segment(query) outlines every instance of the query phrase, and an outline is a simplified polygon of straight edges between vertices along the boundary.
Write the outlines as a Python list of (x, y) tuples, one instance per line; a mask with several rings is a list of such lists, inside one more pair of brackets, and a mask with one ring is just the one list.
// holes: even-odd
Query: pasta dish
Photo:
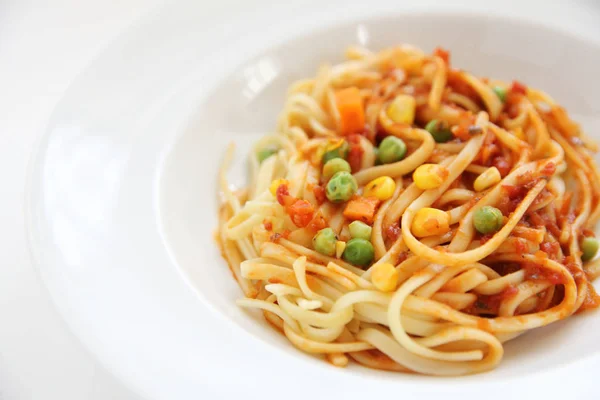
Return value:
[(600, 304), (591, 281), (600, 274), (600, 263), (594, 260), (599, 246), (592, 229), (600, 216), (600, 174), (592, 156), (598, 149), (562, 107), (547, 94), (517, 81), (508, 82), (476, 76), (452, 66), (449, 52), (439, 47), (429, 54), (407, 44), (375, 52), (359, 47), (348, 48), (345, 62), (320, 67), (314, 78), (298, 81), (290, 87), (274, 133), (261, 138), (250, 153), (250, 182), (246, 188), (231, 189), (226, 174), (233, 157), (233, 145), (228, 150), (219, 176), (221, 197), (218, 237), (222, 253), (244, 294), (238, 305), (256, 309), (298, 349), (322, 357), (335, 366), (344, 367), (352, 360), (375, 369), (445, 376), (472, 374), (494, 369), (502, 360), (505, 343), (528, 331), (564, 319)]

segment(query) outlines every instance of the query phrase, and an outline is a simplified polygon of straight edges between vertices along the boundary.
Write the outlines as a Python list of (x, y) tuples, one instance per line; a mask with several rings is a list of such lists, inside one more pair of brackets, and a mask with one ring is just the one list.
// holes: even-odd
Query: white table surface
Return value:
[[(0, 269), (0, 399), (38, 399), (85, 400), (90, 399), (141, 400), (96, 363), (68, 330), (51, 303), (48, 295), (31, 265), (25, 239), (23, 220), (23, 187), (31, 149), (42, 132), (55, 105), (76, 74), (90, 62), (113, 39), (128, 26), (158, 5), (160, 0), (106, 0), (102, 1), (70, 0), (39, 1), (27, 0), (0, 0), (0, 183), (0, 252), (4, 264)], [(577, 3), (583, 7), (577, 16), (577, 23), (596, 26), (600, 15), (600, 6), (593, 0), (584, 0)], [(560, 16), (554, 16), (553, 21), (560, 23)], [(539, 1), (540, 8), (548, 3)]]

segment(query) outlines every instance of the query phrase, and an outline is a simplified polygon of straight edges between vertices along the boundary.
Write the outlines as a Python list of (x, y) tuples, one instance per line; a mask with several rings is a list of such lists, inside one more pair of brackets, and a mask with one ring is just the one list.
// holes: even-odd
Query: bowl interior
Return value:
[[(170, 252), (184, 277), (212, 309), (244, 330), (296, 357), (305, 357), (264, 321), (260, 313), (249, 313), (239, 309), (234, 303), (242, 294), (221, 257), (213, 237), (217, 223), (217, 171), (227, 144), (233, 141), (236, 145), (236, 162), (229, 174), (230, 183), (240, 186), (244, 185), (247, 154), (250, 144), (260, 136), (273, 131), (289, 85), (296, 80), (314, 76), (320, 64), (340, 62), (347, 45), (359, 44), (375, 50), (402, 43), (411, 43), (429, 52), (439, 45), (451, 51), (452, 64), (475, 74), (509, 81), (515, 79), (545, 91), (563, 105), (588, 133), (594, 136), (600, 126), (600, 103), (596, 100), (600, 89), (600, 80), (595, 79), (595, 66), (600, 65), (600, 51), (593, 44), (548, 28), (506, 19), (484, 17), (480, 15), (412, 14), (366, 20), (333, 27), (292, 40), (248, 60), (218, 86), (198, 109), (196, 115), (174, 142), (163, 166), (160, 183), (160, 220)], [(517, 376), (572, 362), (599, 351), (594, 332), (600, 331), (600, 314), (589, 312), (526, 334), (506, 345), (505, 359), (498, 369), (485, 375), (499, 377)], [(361, 368), (359, 374), (385, 374)], [(396, 375), (394, 379), (416, 379)]]

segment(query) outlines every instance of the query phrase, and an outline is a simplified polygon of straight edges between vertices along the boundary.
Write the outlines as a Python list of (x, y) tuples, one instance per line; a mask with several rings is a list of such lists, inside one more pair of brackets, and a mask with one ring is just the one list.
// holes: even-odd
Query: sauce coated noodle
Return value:
[(261, 309), (266, 319), (302, 351), (319, 354), (335, 366), (346, 367), (350, 358), (370, 368), (435, 375), (465, 375), (494, 369), (503, 357), (503, 343), (533, 329), (566, 318), (580, 310), (598, 307), (598, 299), (590, 281), (600, 274), (599, 263), (591, 260), (599, 247), (592, 230), (600, 215), (600, 175), (592, 156), (597, 147), (569, 117), (565, 110), (545, 93), (516, 82), (508, 83), (474, 76), (451, 66), (449, 52), (439, 48), (429, 55), (412, 46), (403, 45), (375, 53), (362, 48), (349, 48), (346, 62), (320, 69), (316, 77), (292, 84), (274, 133), (259, 140), (250, 157), (252, 180), (247, 188), (232, 192), (225, 176), (234, 152), (231, 146), (220, 173), (221, 199), (219, 237), (222, 253), (246, 297), (237, 302), (242, 307)]

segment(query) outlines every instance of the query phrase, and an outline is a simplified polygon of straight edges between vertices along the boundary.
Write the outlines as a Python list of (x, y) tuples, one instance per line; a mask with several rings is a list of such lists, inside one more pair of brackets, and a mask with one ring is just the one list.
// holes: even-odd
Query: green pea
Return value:
[(372, 261), (374, 257), (374, 250), (373, 246), (370, 241), (364, 239), (358, 238), (353, 238), (348, 241), (342, 256), (344, 260), (354, 265), (361, 267), (365, 267), (369, 265)]
[(486, 234), (498, 231), (502, 227), (503, 223), (503, 217), (502, 212), (498, 209), (494, 207), (490, 206), (485, 206), (475, 211), (473, 221), (474, 226), (477, 231), (483, 234)]
[(265, 160), (278, 152), (278, 149), (270, 148), (264, 148), (266, 149), (262, 149), (257, 152), (257, 156), (259, 163), (261, 163)]
[(425, 128), (432, 136), (437, 143), (444, 143), (452, 139), (453, 135), (448, 125), (445, 121), (439, 121), (434, 119), (427, 124)]
[(332, 228), (324, 228), (317, 232), (317, 233), (312, 240), (313, 244), (313, 248), (318, 252), (322, 254), (330, 257), (335, 255), (336, 249), (336, 241), (338, 240), (337, 236)]
[(348, 172), (343, 171), (335, 173), (326, 186), (326, 197), (332, 202), (337, 203), (347, 201), (356, 193), (358, 186), (356, 179)]
[(323, 167), (322, 176), (326, 181), (338, 172), (351, 172), (351, 168), (348, 162), (341, 158), (335, 158), (326, 162)]
[(503, 103), (506, 101), (506, 97), (507, 91), (506, 89), (501, 87), (496, 86), (492, 88), (492, 89)]
[(583, 253), (581, 257), (582, 261), (588, 261), (594, 258), (598, 251), (599, 247), (599, 243), (597, 239), (593, 237), (584, 237), (581, 243), (581, 249)]
[(341, 145), (333, 149), (329, 150), (324, 153), (322, 161), (323, 163), (324, 164), (333, 159), (338, 158), (346, 159), (348, 155), (349, 150), (349, 146), (347, 142), (343, 141)]
[(374, 165), (376, 166), (378, 165), (382, 165), (382, 163), (379, 157), (379, 149), (376, 147), (373, 148), (373, 149), (375, 157)]
[(370, 240), (372, 232), (372, 227), (360, 221), (354, 221), (349, 224), (349, 231), (352, 238), (358, 238), (368, 240)]
[(396, 137), (392, 136), (387, 136), (380, 144), (378, 153), (380, 161), (384, 164), (387, 164), (399, 161), (399, 160), (403, 159), (406, 154), (407, 150), (405, 143), (400, 139)]

